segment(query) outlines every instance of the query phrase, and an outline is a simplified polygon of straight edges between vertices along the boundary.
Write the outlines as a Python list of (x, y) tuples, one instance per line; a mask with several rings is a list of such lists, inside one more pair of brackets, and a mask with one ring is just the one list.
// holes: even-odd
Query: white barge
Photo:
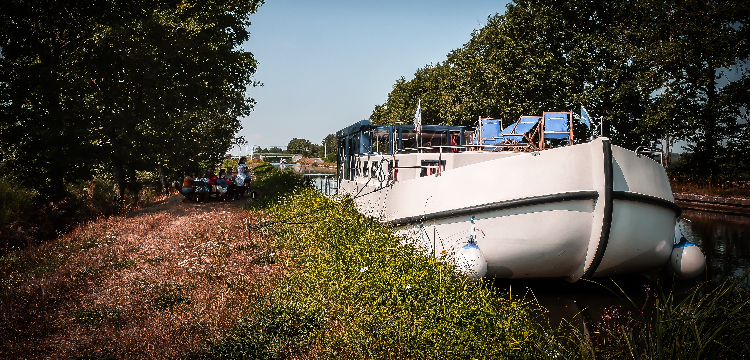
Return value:
[[(412, 125), (373, 125), (368, 121), (361, 121), (338, 132), (340, 194), (351, 195), (358, 210), (365, 215), (393, 225), (412, 244), (437, 257), (458, 253), (465, 248), (470, 235), (486, 261), (486, 276), (504, 278), (564, 279), (572, 282), (579, 279), (647, 271), (665, 266), (675, 245), (675, 222), (681, 210), (675, 203), (664, 168), (652, 159), (612, 144), (607, 137), (572, 146), (571, 113), (546, 113), (531, 126), (524, 125), (524, 119), (503, 129), (497, 120), (483, 119), (476, 132), (464, 127), (424, 126), (419, 134)], [(552, 121), (548, 114), (565, 114), (565, 126), (556, 131), (543, 123)], [(561, 147), (547, 148), (555, 141)]]

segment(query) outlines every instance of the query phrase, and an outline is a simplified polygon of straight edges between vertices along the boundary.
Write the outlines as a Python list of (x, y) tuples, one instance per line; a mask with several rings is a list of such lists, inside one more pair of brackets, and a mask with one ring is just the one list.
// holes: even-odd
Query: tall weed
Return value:
[(746, 358), (750, 352), (750, 294), (742, 285), (742, 280), (748, 273), (736, 280), (725, 281), (712, 290), (708, 289), (708, 284), (697, 285), (685, 296), (678, 297), (673, 291), (666, 294), (660, 286), (655, 290), (647, 289), (647, 297), (643, 306), (637, 309), (632, 301), (632, 309), (608, 309), (600, 322), (594, 325), (592, 343), (596, 352), (596, 357), (602, 359), (701, 359), (705, 358), (728, 359)]

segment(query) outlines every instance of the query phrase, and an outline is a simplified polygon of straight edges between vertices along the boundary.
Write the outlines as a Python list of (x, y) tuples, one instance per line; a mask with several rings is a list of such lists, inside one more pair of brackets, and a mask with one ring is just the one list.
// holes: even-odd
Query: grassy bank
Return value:
[(745, 181), (727, 182), (719, 184), (703, 183), (677, 179), (675, 178), (670, 181), (673, 193), (681, 193), (727, 197), (750, 198), (750, 182)]
[(0, 257), (0, 336), (6, 340), (0, 350), (0, 358), (225, 359), (399, 358), (426, 359), (519, 358), (596, 359), (742, 358), (750, 353), (750, 296), (738, 283), (728, 282), (711, 291), (699, 286), (692, 295), (678, 300), (667, 291), (650, 290), (646, 306), (607, 310), (605, 318), (583, 330), (565, 323), (557, 328), (544, 321), (544, 310), (531, 299), (520, 301), (484, 282), (472, 282), (455, 274), (452, 268), (408, 247), (400, 247), (391, 229), (358, 214), (348, 199), (329, 199), (302, 185), (300, 176), (267, 168), (258, 172), (258, 188), (272, 194), (243, 211), (236, 203), (183, 204), (180, 197), (144, 210), (87, 223), (55, 241)]

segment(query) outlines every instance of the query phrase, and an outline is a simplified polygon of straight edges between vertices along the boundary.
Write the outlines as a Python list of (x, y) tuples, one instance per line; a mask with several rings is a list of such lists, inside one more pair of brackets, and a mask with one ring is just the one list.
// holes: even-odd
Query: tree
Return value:
[(741, 158), (747, 158), (748, 148), (744, 147), (745, 155), (741, 156), (743, 138), (747, 138), (747, 123), (749, 119), (746, 110), (750, 102), (750, 70), (747, 66), (750, 59), (749, 29), (750, 5), (745, 1), (670, 1), (652, 4), (653, 18), (658, 19), (658, 24), (648, 38), (655, 46), (655, 70), (661, 81), (661, 93), (657, 98), (664, 107), (673, 109), (670, 118), (684, 134), (683, 138), (689, 141), (688, 149), (692, 152), (688, 166), (693, 178), (715, 183), (733, 175), (730, 169), (740, 166)]
[(294, 138), (288, 143), (286, 152), (289, 154), (300, 154), (305, 157), (314, 157), (318, 156), (320, 146), (312, 143), (309, 140), (303, 139)]
[(324, 138), (323, 143), (320, 147), (323, 147), (323, 154), (318, 154), (323, 156), (325, 161), (330, 162), (336, 162), (337, 157), (338, 153), (338, 141), (337, 137), (333, 134), (329, 134)]
[[(742, 151), (748, 152), (742, 132), (747, 130), (748, 115), (746, 111), (750, 96), (748, 28), (749, 3), (742, 1), (661, 1), (643, 0), (624, 2), (529, 0), (518, 0), (508, 6), (505, 14), (489, 16), (485, 26), (474, 31), (466, 44), (448, 54), (445, 61), (419, 69), (412, 80), (398, 79), (384, 104), (376, 106), (370, 118), (374, 123), (389, 124), (410, 123), (418, 101), (422, 99), (422, 117), (425, 124), (474, 125), (480, 116), (502, 118), (507, 125), (522, 115), (538, 114), (546, 110), (573, 110), (584, 104), (603, 126), (599, 133), (612, 139), (613, 143), (632, 149), (643, 145), (666, 144), (665, 153), (677, 140), (688, 140), (695, 155), (691, 166), (698, 170), (695, 175), (715, 182), (721, 173), (729, 174), (722, 164), (738, 164)], [(577, 125), (576, 138), (584, 138), (585, 129)]]
[(245, 95), (248, 86), (256, 85), (252, 80), (257, 64), (252, 54), (237, 47), (248, 38), (248, 16), (256, 11), (263, 1), (220, 0), (211, 2), (171, 1), (140, 2), (132, 0), (79, 2), (66, 0), (33, 2), (11, 0), (0, 4), (0, 111), (3, 121), (0, 125), (0, 144), (9, 150), (2, 160), (17, 167), (23, 164), (34, 177), (28, 176), (30, 185), (42, 186), (51, 195), (59, 196), (64, 190), (63, 183), (89, 177), (96, 164), (105, 164), (110, 167), (121, 199), (127, 183), (134, 184), (136, 170), (168, 167), (174, 170), (200, 160), (218, 160), (229, 147), (241, 125), (238, 117), (249, 114), (254, 102)]

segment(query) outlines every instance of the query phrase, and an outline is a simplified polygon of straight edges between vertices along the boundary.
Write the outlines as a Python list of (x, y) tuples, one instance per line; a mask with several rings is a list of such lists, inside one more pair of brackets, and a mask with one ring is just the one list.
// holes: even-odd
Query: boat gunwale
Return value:
[(578, 200), (593, 200), (599, 198), (599, 192), (592, 190), (583, 190), (585, 191), (567, 192), (521, 198), (495, 202), (474, 206), (437, 212), (415, 216), (406, 217), (385, 222), (393, 226), (401, 226), (421, 223), (425, 221), (437, 220), (481, 213), (492, 211), (501, 210), (537, 205)]

